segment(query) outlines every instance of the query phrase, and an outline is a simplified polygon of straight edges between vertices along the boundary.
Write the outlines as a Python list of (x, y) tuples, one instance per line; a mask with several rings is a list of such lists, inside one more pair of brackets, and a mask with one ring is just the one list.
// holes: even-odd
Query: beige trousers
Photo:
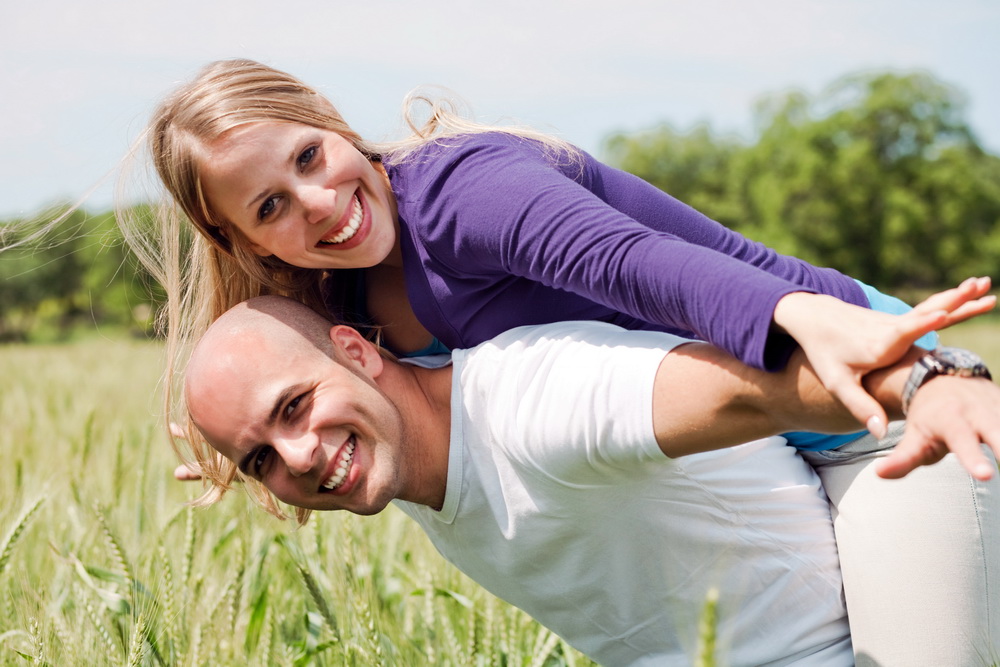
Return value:
[(901, 480), (885, 480), (875, 476), (873, 463), (888, 453), (902, 435), (902, 421), (891, 425), (889, 436), (880, 442), (870, 435), (829, 452), (802, 452), (821, 477), (831, 502), (855, 654), (858, 666), (901, 667), (955, 667), (1000, 664), (1000, 475), (985, 483), (972, 480), (952, 454), (934, 466), (920, 468)]

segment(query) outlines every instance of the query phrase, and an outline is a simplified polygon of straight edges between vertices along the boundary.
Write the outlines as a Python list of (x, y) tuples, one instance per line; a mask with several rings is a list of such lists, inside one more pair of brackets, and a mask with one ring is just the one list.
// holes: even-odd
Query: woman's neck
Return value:
[(406, 289), (404, 272), (401, 264), (383, 263), (365, 270), (365, 289), (366, 309), (369, 316), (381, 329), (382, 337), (389, 348), (401, 353), (410, 353), (426, 348), (433, 342), (433, 337), (418, 320), (410, 304)]

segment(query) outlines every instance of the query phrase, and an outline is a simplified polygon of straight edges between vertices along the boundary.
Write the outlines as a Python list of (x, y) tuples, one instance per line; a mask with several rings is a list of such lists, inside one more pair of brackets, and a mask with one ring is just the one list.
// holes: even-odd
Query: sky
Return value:
[(77, 0), (4, 1), (0, 7), (0, 91), (0, 219), (28, 216), (57, 201), (83, 201), (89, 210), (110, 208), (120, 161), (138, 137), (157, 101), (211, 60), (246, 56), (292, 73), (325, 93), (362, 135), (375, 140), (399, 136), (401, 101), (408, 91), (420, 85), (442, 85), (462, 98), (479, 121), (511, 119), (554, 133), (599, 156), (603, 140), (613, 132), (637, 132), (666, 122), (681, 131), (705, 121), (716, 131), (752, 138), (752, 108), (760, 97), (796, 89), (814, 95), (845, 74), (863, 71), (928, 71), (967, 96), (967, 120), (987, 150), (1000, 154), (1000, 2), (993, 0), (713, 0), (495, 0), (491, 2), (431, 0), (289, 0), (282, 2), (255, 0), (103, 0), (94, 3)]

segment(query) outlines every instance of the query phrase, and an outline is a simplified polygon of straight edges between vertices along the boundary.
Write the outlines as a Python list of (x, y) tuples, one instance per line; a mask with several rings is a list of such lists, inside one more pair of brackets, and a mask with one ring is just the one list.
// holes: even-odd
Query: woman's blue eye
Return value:
[(261, 205), (258, 211), (257, 216), (259, 220), (264, 220), (273, 213), (276, 208), (276, 197), (268, 197)]
[(303, 169), (309, 165), (315, 157), (317, 150), (316, 146), (310, 146), (301, 153), (297, 160), (298, 168)]

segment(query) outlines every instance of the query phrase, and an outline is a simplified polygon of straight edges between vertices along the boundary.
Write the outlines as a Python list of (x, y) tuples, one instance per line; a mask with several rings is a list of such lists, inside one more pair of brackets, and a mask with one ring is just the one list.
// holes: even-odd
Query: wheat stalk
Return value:
[(140, 613), (133, 629), (133, 634), (126, 664), (130, 667), (137, 667), (141, 664), (144, 653), (146, 626), (145, 616)]
[(317, 607), (321, 615), (333, 633), (335, 637), (339, 638), (340, 634), (336, 618), (330, 609), (326, 599), (316, 582), (312, 574), (305, 565), (297, 563), (297, 567), (301, 577), (305, 584), (310, 596)]
[(113, 664), (118, 662), (118, 649), (116, 644), (111, 636), (106, 629), (93, 606), (87, 601), (84, 606), (86, 612), (98, 633), (107, 651), (108, 658), (109, 662)]
[(113, 557), (121, 573), (125, 580), (130, 601), (135, 604), (133, 586), (135, 578), (126, 557), (120, 541), (111, 529), (104, 512), (100, 505), (95, 503), (95, 512), (102, 529), (102, 532)]
[(45, 645), (41, 629), (37, 620), (34, 617), (29, 620), (29, 634), (31, 638), (35, 655), (34, 660), (39, 664), (46, 665), (45, 652)]
[(445, 600), (441, 597), (436, 597), (436, 604), (440, 627), (445, 640), (445, 644), (449, 650), (454, 660), (458, 664), (468, 664), (468, 661), (463, 654), (462, 646), (458, 640), (449, 614), (445, 605)]
[(355, 608), (360, 609), (361, 620), (365, 631), (365, 635), (368, 651), (372, 658), (368, 663), (380, 666), (384, 664), (381, 648), (381, 642), (375, 627), (373, 616), (371, 612), (371, 606), (364, 600), (360, 594), (356, 594), (355, 599)]
[(262, 667), (266, 667), (271, 664), (272, 644), (273, 639), (274, 623), (272, 609), (269, 605), (265, 612), (265, 617), (263, 625), (263, 631), (257, 646), (258, 662)]
[(559, 637), (550, 631), (546, 630), (539, 633), (538, 638), (545, 637), (545, 641), (539, 646), (537, 642), (531, 667), (543, 667), (549, 656), (559, 643), (560, 641)]
[(164, 640), (168, 648), (167, 655), (172, 663), (176, 654), (176, 647), (177, 639), (175, 631), (177, 610), (175, 593), (173, 588), (174, 584), (171, 564), (163, 544), (161, 543), (158, 550), (159, 559), (162, 569), (163, 592), (162, 597), (162, 607), (164, 618)]
[(14, 547), (17, 543), (35, 513), (40, 507), (44, 501), (44, 497), (36, 500), (32, 506), (25, 512), (17, 522), (6, 538), (2, 549), (0, 549), (0, 574), (2, 574), (6, 567)]
[(707, 594), (705, 604), (699, 622), (699, 640), (700, 648), (698, 658), (696, 663), (697, 667), (712, 667), (716, 665), (715, 655), (717, 634), (719, 591), (713, 587)]
[(195, 540), (195, 531), (193, 509), (188, 505), (185, 525), (184, 550), (184, 555), (182, 563), (181, 583), (186, 585), (189, 581), (193, 568), (193, 559)]

